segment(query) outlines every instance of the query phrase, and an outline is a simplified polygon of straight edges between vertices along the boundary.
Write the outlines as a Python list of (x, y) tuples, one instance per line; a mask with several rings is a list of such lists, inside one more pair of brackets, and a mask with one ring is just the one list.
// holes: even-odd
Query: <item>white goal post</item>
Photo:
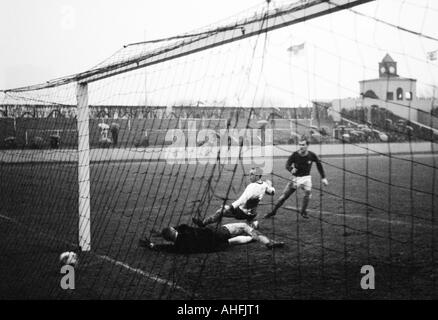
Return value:
[(90, 158), (89, 135), (89, 120), (88, 97), (88, 84), (84, 83), (78, 83), (77, 86), (77, 95), (76, 93), (78, 109), (77, 121), (78, 133), (78, 171), (79, 193), (79, 245), (82, 251), (91, 251), (90, 213)]

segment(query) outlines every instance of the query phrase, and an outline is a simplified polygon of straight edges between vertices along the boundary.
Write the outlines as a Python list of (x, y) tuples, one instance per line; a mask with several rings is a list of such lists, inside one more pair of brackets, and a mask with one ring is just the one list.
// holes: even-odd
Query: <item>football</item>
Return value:
[(78, 262), (78, 258), (76, 253), (74, 252), (63, 252), (60, 256), (60, 261), (62, 264), (75, 266)]

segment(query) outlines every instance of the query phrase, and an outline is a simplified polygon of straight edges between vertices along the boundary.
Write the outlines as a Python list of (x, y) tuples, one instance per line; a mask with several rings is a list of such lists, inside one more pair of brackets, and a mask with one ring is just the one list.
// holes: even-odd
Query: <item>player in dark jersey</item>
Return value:
[(312, 152), (308, 150), (309, 141), (302, 139), (299, 143), (299, 150), (293, 153), (288, 159), (286, 163), (286, 169), (293, 174), (292, 181), (289, 182), (274, 207), (273, 211), (265, 215), (265, 218), (269, 218), (275, 215), (277, 211), (283, 204), (298, 188), (302, 188), (304, 191), (304, 196), (302, 202), (302, 206), (300, 213), (304, 218), (308, 218), (307, 212), (307, 208), (311, 195), (312, 184), (310, 172), (311, 171), (312, 163), (315, 162), (323, 183), (325, 185), (329, 185), (325, 175), (323, 167), (318, 157)]
[[(203, 227), (192, 227), (184, 224), (174, 227), (167, 227), (162, 230), (161, 235), (165, 240), (173, 243), (172, 249), (177, 252), (182, 253), (210, 252), (224, 249), (231, 245), (244, 244), (254, 241), (260, 242), (268, 248), (282, 247), (285, 243), (271, 240), (245, 222), (233, 223), (227, 224), (213, 228)], [(154, 244), (147, 239), (140, 239), (140, 245), (154, 250), (159, 249), (159, 245)]]

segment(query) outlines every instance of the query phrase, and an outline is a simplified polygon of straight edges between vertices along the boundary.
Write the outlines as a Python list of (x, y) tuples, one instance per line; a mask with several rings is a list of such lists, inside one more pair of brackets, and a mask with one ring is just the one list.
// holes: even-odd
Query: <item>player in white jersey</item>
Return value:
[(240, 197), (230, 205), (226, 205), (219, 209), (213, 215), (208, 217), (203, 220), (195, 217), (192, 219), (195, 224), (202, 227), (212, 223), (221, 221), (222, 217), (231, 217), (240, 220), (245, 220), (249, 223), (252, 223), (257, 214), (257, 206), (265, 194), (274, 195), (275, 191), (270, 180), (264, 181), (262, 179), (263, 172), (259, 167), (250, 169), (250, 183)]

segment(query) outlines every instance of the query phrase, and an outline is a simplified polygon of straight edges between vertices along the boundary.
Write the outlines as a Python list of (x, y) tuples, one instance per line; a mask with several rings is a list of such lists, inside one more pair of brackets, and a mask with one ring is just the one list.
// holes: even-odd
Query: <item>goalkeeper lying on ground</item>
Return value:
[(155, 250), (166, 249), (182, 253), (207, 252), (215, 251), (224, 249), (231, 245), (244, 244), (254, 241), (264, 244), (268, 249), (285, 246), (283, 242), (278, 242), (270, 239), (265, 236), (245, 222), (239, 222), (222, 225), (218, 225), (214, 227), (192, 227), (184, 224), (174, 227), (167, 227), (162, 230), (161, 235), (165, 240), (173, 243), (172, 247), (161, 245), (157, 245), (151, 242), (147, 239), (140, 239), (140, 246)]

